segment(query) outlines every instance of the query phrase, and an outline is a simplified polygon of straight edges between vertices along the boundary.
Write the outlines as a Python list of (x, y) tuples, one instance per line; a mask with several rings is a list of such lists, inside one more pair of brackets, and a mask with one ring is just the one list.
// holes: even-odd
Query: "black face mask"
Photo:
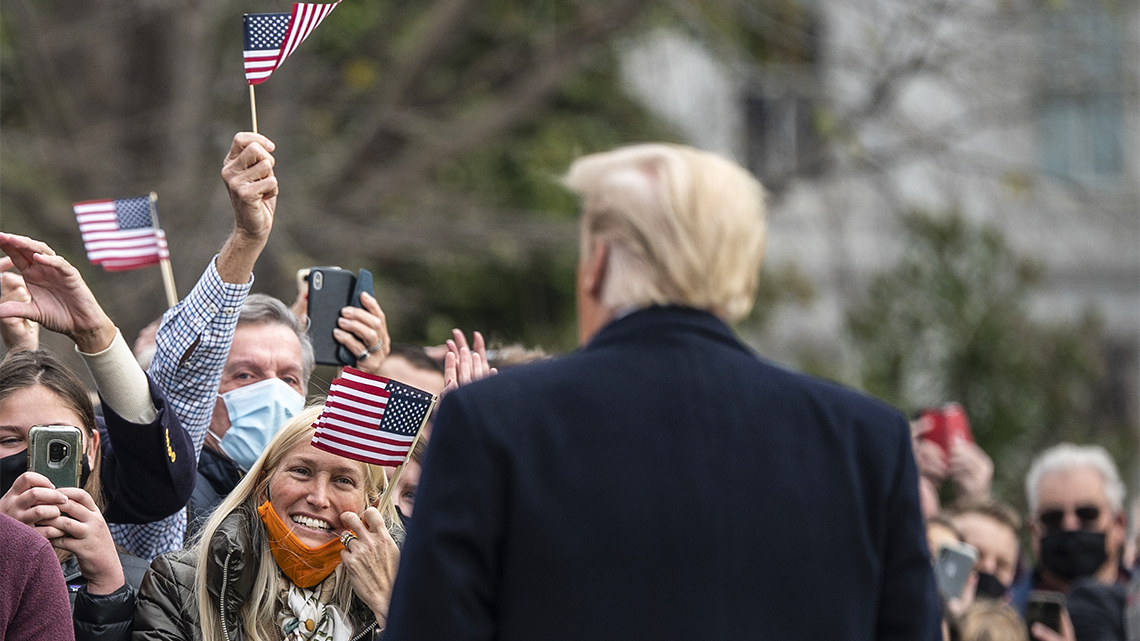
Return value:
[(399, 517), (403, 527), (406, 531), (410, 524), (411, 516), (405, 516), (398, 506), (395, 506), (396, 513)]
[[(8, 492), (18, 477), (28, 471), (28, 451), (26, 448), (20, 452), (0, 459), (0, 497)], [(88, 457), (84, 454), (81, 459), (81, 470), (79, 482), (80, 488), (85, 487), (91, 472)]]
[(1009, 588), (992, 574), (979, 572), (976, 592), (976, 596), (980, 598), (997, 599), (1002, 599), (1006, 594)]
[(9, 491), (17, 478), (27, 471), (28, 465), (27, 448), (19, 452), (0, 459), (0, 497)]
[(1075, 531), (1054, 531), (1042, 537), (1040, 544), (1042, 564), (1062, 579), (1068, 581), (1095, 573), (1108, 559), (1105, 547), (1106, 537), (1105, 532)]

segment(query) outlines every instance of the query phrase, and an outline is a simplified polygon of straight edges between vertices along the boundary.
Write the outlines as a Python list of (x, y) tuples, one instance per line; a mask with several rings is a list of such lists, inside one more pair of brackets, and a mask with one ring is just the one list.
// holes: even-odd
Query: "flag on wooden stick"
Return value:
[(313, 446), (342, 456), (374, 465), (395, 466), (401, 465), (412, 448), (436, 400), (434, 395), (391, 379), (376, 376), (346, 366), (340, 378), (334, 379), (330, 387), (324, 410), (314, 426), (316, 431), (312, 439)]
[(243, 15), (244, 39), (243, 46), (245, 74), (249, 85), (255, 85), (264, 82), (311, 33), (322, 20), (339, 4), (340, 0), (330, 4), (304, 3), (293, 3), (292, 13), (271, 13), (247, 14)]
[(92, 263), (102, 265), (107, 271), (122, 271), (152, 265), (170, 257), (164, 233), (158, 226), (154, 204), (150, 197), (145, 196), (136, 198), (75, 202), (73, 206), (88, 257)]

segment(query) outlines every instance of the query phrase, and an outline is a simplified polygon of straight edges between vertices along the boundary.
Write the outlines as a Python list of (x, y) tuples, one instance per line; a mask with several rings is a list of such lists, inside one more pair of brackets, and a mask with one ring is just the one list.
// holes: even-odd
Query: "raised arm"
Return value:
[(226, 184), (235, 215), (235, 226), (218, 256), (217, 269), (223, 281), (229, 283), (244, 284), (249, 282), (256, 262), (264, 248), (272, 228), (278, 193), (277, 180), (273, 172), (275, 161), (271, 153), (276, 147), (268, 138), (255, 133), (238, 133), (234, 138), (231, 148), (225, 159), (222, 176)]
[[(272, 227), (278, 191), (272, 154), (276, 146), (264, 136), (245, 132), (236, 134), (225, 158), (222, 174), (234, 211), (234, 227), (219, 253), (210, 263), (194, 288), (182, 301), (165, 313), (156, 335), (156, 350), (148, 371), (169, 399), (169, 403), (189, 435), (195, 461), (201, 452), (214, 408), (222, 372), (229, 353), (241, 308), (252, 285), (254, 266), (266, 244)], [(167, 519), (122, 531), (111, 528), (116, 535), (137, 542), (133, 551), (149, 560), (164, 552), (181, 549), (187, 522), (186, 511), (182, 510)]]
[(20, 271), (21, 281), (27, 292), (27, 300), (0, 302), (0, 318), (21, 318), (40, 323), (44, 327), (71, 337), (89, 369), (103, 402), (108, 447), (104, 445), (101, 477), (108, 502), (104, 513), (109, 521), (140, 523), (163, 518), (178, 511), (190, 497), (196, 468), (188, 436), (174, 416), (164, 411), (165, 401), (157, 388), (153, 388), (114, 324), (103, 310), (76, 269), (44, 243), (21, 236), (0, 233), (0, 248)]

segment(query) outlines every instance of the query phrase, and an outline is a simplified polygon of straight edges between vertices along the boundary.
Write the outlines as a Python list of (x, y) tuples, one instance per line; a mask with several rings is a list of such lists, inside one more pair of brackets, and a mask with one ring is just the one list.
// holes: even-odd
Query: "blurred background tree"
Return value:
[[(518, 340), (560, 351), (573, 348), (573, 267), (576, 255), (576, 204), (556, 181), (575, 156), (637, 141), (679, 139), (671, 129), (653, 118), (620, 88), (614, 42), (662, 24), (712, 28), (758, 58), (803, 57), (794, 39), (773, 40), (760, 28), (754, 7), (718, 0), (662, 5), (641, 0), (543, 0), (538, 2), (453, 0), (418, 3), (344, 1), (267, 83), (257, 87), (260, 131), (275, 141), (281, 199), (271, 241), (258, 266), (256, 290), (293, 300), (295, 270), (321, 264), (371, 268), (397, 341), (440, 343), (452, 326), (483, 329), (507, 341)], [(217, 172), (234, 132), (250, 128), (248, 96), (241, 66), (241, 13), (288, 10), (288, 1), (72, 3), (60, 0), (3, 0), (0, 4), (0, 173), (0, 206), (5, 230), (43, 239), (78, 264), (128, 337), (163, 312), (157, 269), (105, 275), (87, 265), (69, 203), (77, 200), (158, 192), (180, 294), (190, 288), (231, 227), (232, 215)], [(772, 1), (772, 7), (796, 7), (795, 2)]]
[(966, 408), (978, 444), (996, 460), (995, 493), (1017, 505), (1023, 504), (1023, 480), (1033, 454), (1062, 440), (1105, 445), (1125, 471), (1136, 464), (1136, 441), (1124, 422), (1125, 410), (1111, 404), (1122, 395), (1106, 387), (1104, 339), (1096, 316), (1091, 311), (1078, 323), (1049, 325), (1031, 318), (1028, 300), (1043, 276), (1039, 264), (1013, 253), (997, 229), (972, 226), (956, 213), (938, 216), (915, 212), (905, 219), (904, 254), (896, 266), (874, 278), (863, 299), (848, 312), (848, 327), (862, 361), (862, 388), (912, 415), (919, 409), (957, 399)]

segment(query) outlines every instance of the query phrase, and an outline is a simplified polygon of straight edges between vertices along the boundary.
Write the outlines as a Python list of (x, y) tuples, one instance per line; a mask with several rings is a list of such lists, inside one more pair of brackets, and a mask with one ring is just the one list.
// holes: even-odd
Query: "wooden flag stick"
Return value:
[(256, 105), (255, 92), (254, 85), (250, 83), (249, 88), (252, 123), (252, 133), (258, 133), (258, 129)]
[(403, 461), (397, 468), (388, 484), (376, 505), (377, 509), (382, 513), (390, 497), (392, 491), (396, 485), (419, 440), (435, 406), (440, 397), (434, 395), (425, 415), (420, 427), (417, 431), (416, 435)]
[[(160, 267), (163, 279), (165, 291), (169, 308), (176, 305), (178, 301), (171, 263), (168, 256), (160, 258)], [(149, 195), (151, 219), (156, 235), (160, 230), (157, 214), (156, 203), (158, 197), (156, 193), (152, 191)]]

